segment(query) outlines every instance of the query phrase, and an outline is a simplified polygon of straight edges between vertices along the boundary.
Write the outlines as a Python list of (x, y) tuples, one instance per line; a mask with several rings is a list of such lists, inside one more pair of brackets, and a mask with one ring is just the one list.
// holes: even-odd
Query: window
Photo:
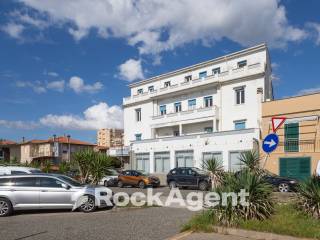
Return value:
[(175, 108), (175, 112), (178, 113), (176, 112), (181, 112), (181, 102), (178, 102), (174, 104)]
[(135, 137), (136, 141), (141, 141), (142, 137), (142, 134), (135, 134)]
[(213, 132), (213, 128), (211, 127), (205, 127), (204, 130), (206, 133), (212, 133)]
[(199, 78), (202, 79), (207, 77), (207, 71), (203, 71), (205, 72), (200, 72), (199, 74)]
[(15, 183), (15, 186), (20, 187), (38, 187), (37, 182), (37, 178), (31, 177), (23, 177), (19, 178), (15, 178), (11, 180)]
[(285, 134), (285, 144), (284, 148), (285, 152), (299, 152), (299, 123), (288, 123), (290, 124), (285, 124), (284, 130)]
[(44, 177), (45, 178), (40, 178), (40, 185), (41, 187), (58, 188), (63, 188), (63, 183), (60, 181), (56, 179), (52, 178), (48, 178)]
[(166, 113), (166, 105), (161, 105), (160, 108), (160, 115), (165, 115)]
[(207, 96), (209, 97), (204, 97), (204, 106), (207, 107), (212, 107), (213, 105), (213, 103), (212, 96)]
[(213, 159), (216, 159), (221, 165), (223, 164), (223, 160), (222, 153), (220, 152), (203, 152), (203, 160), (202, 158), (203, 163), (203, 167), (205, 167), (204, 164), (206, 161)]
[(136, 114), (136, 121), (139, 122), (141, 121), (141, 108), (135, 110)]
[(155, 172), (158, 173), (165, 173), (169, 172), (170, 168), (170, 152), (156, 152), (154, 153), (155, 165)]
[(212, 74), (215, 75), (220, 74), (220, 67), (216, 68), (215, 67), (212, 71)]
[(245, 88), (243, 87), (238, 87), (240, 88), (235, 88), (235, 92), (236, 104), (244, 104), (245, 102)]
[(138, 89), (137, 92), (139, 94), (143, 94), (143, 89)]
[(14, 184), (12, 183), (10, 178), (3, 178), (1, 179), (0, 180), (0, 186), (11, 186)]
[(13, 175), (25, 175), (26, 173), (27, 172), (20, 171), (16, 171), (12, 170), (11, 173)]
[(176, 163), (176, 167), (192, 167), (193, 165), (193, 159), (194, 155), (193, 150), (189, 151), (176, 151), (175, 154)]
[(174, 132), (174, 136), (179, 136), (180, 135), (179, 131), (174, 131), (173, 134)]
[(164, 87), (166, 88), (171, 86), (171, 82), (169, 81), (165, 82), (164, 83)]
[(195, 109), (196, 107), (196, 99), (191, 99), (189, 100), (188, 101), (188, 109), (191, 110)]
[(4, 153), (2, 149), (0, 149), (0, 158), (4, 158)]
[(150, 156), (149, 153), (137, 153), (136, 155), (135, 153), (136, 163), (136, 169), (141, 171), (148, 172), (150, 171), (149, 164), (150, 160)]
[(244, 61), (240, 61), (237, 63), (237, 67), (239, 68), (242, 68), (246, 66), (247, 64), (247, 60), (242, 60)]
[(154, 92), (154, 86), (149, 86), (148, 89), (149, 92)]
[(185, 76), (185, 82), (190, 82), (192, 79), (192, 75), (187, 75), (189, 76)]
[(240, 160), (241, 152), (237, 151), (235, 152), (230, 152), (229, 159), (229, 171), (233, 172), (237, 172), (237, 171), (241, 170), (241, 169), (243, 165), (243, 164)]
[(246, 127), (246, 121), (245, 120), (241, 120), (239, 121), (234, 121), (234, 126), (235, 130), (239, 130), (247, 128)]

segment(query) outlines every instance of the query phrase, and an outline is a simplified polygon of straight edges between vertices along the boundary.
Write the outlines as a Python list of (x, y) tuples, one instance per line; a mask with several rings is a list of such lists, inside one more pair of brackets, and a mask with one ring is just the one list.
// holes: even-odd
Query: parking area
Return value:
[(183, 223), (187, 222), (194, 213), (185, 209), (157, 207), (135, 209), (121, 208), (109, 210), (102, 210), (89, 214), (77, 212), (62, 211), (56, 212), (21, 212), (13, 216), (4, 218), (0, 218), (0, 240), (16, 240), (25, 239), (29, 240), (46, 239), (98, 239), (155, 239), (166, 239), (178, 233)]

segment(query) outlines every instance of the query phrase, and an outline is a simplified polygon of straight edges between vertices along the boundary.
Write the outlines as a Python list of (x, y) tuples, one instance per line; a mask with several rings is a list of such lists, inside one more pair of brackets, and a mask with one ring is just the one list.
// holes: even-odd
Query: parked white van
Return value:
[(29, 174), (42, 173), (41, 170), (40, 170), (36, 168), (25, 167), (15, 166), (0, 166), (0, 176), (3, 175), (12, 175)]

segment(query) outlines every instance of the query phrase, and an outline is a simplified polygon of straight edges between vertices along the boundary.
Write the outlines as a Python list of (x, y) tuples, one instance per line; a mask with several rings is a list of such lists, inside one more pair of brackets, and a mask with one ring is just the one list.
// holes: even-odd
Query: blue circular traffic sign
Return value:
[(262, 145), (263, 151), (267, 153), (269, 153), (275, 150), (277, 147), (279, 143), (279, 139), (278, 135), (274, 134), (276, 133), (272, 133), (268, 135), (264, 138)]

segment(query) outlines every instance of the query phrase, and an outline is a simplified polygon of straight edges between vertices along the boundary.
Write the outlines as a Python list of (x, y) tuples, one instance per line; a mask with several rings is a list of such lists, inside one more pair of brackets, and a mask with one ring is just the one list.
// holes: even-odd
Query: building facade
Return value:
[(100, 147), (104, 147), (108, 149), (112, 147), (119, 147), (123, 146), (123, 129), (101, 129), (97, 131), (97, 145)]
[(19, 149), (17, 143), (13, 141), (2, 139), (0, 139), (0, 163), (9, 162), (13, 162), (18, 161), (18, 157), (20, 157), (18, 149)]
[(260, 138), (261, 116), (261, 105), (264, 100), (273, 98), (271, 79), (271, 69), (267, 46), (263, 44), (201, 63), (157, 76), (129, 85), (132, 95), (123, 99), (124, 117), (124, 142), (126, 146), (130, 146), (131, 161), (129, 167), (152, 173), (166, 174), (170, 169), (179, 166), (190, 166), (201, 167), (204, 160), (214, 157), (220, 160), (226, 170), (235, 171), (240, 167), (238, 156), (243, 150), (250, 150), (257, 146)]
[(57, 165), (63, 161), (68, 161), (72, 159), (72, 155), (76, 152), (87, 149), (92, 149), (96, 146), (90, 143), (70, 138), (64, 136), (59, 137), (55, 137), (45, 140), (32, 140), (23, 142), (19, 144), (20, 148), (20, 157), (19, 162), (24, 163), (28, 162), (29, 163), (37, 161), (40, 163), (49, 160), (52, 164)]
[(267, 156), (261, 151), (264, 158), (264, 167), (268, 170), (278, 175), (302, 179), (306, 178), (315, 173), (320, 160), (320, 93), (294, 97), (262, 103), (262, 137), (263, 137), (272, 132), (272, 125), (271, 121), (272, 117), (286, 117), (286, 120), (282, 126), (276, 132), (279, 137), (279, 144), (276, 150)]

